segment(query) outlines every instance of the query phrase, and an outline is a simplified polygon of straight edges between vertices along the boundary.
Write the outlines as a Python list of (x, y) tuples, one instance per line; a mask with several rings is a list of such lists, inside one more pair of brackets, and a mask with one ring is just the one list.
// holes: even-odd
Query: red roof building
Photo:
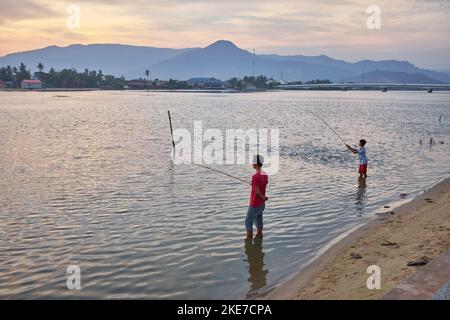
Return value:
[(39, 80), (33, 80), (29, 79), (27, 80), (23, 80), (21, 83), (21, 88), (24, 89), (38, 89), (42, 88), (42, 82)]

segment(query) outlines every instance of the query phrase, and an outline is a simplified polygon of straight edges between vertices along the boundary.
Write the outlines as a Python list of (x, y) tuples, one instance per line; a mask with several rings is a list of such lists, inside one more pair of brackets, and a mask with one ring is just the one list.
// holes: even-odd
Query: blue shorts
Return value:
[(253, 224), (254, 222), (257, 228), (262, 230), (263, 228), (263, 212), (265, 208), (265, 204), (262, 205), (258, 207), (253, 207), (249, 206), (248, 209), (245, 220), (245, 226), (246, 230), (251, 231), (253, 230)]

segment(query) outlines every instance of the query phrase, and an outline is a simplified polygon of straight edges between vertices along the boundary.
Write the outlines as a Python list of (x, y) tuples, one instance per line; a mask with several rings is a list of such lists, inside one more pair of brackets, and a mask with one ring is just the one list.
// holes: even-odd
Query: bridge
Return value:
[(290, 84), (280, 85), (276, 87), (277, 89), (288, 90), (339, 90), (343, 91), (352, 90), (377, 90), (382, 91), (399, 90), (422, 91), (430, 92), (437, 91), (450, 91), (450, 84), (409, 84), (387, 83), (331, 83), (329, 84)]

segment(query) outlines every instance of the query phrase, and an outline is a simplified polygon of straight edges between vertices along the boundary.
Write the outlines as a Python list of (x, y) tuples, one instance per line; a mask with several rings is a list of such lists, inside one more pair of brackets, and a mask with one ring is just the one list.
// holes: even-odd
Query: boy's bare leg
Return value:
[(259, 228), (257, 230), (256, 236), (262, 236), (263, 234), (263, 230)]
[(253, 236), (253, 231), (251, 230), (247, 230), (246, 233), (246, 237), (248, 238), (252, 238)]

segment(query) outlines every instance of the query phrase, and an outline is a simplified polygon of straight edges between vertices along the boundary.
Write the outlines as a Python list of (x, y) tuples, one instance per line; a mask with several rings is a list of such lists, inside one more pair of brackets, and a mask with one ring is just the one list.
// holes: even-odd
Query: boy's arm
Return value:
[(358, 152), (358, 151), (350, 146), (351, 145), (346, 144), (346, 146), (352, 153), (357, 154)]
[(269, 198), (265, 196), (260, 192), (259, 185), (256, 184), (254, 187), (255, 188), (255, 192), (256, 196), (263, 200), (267, 201), (268, 199)]

